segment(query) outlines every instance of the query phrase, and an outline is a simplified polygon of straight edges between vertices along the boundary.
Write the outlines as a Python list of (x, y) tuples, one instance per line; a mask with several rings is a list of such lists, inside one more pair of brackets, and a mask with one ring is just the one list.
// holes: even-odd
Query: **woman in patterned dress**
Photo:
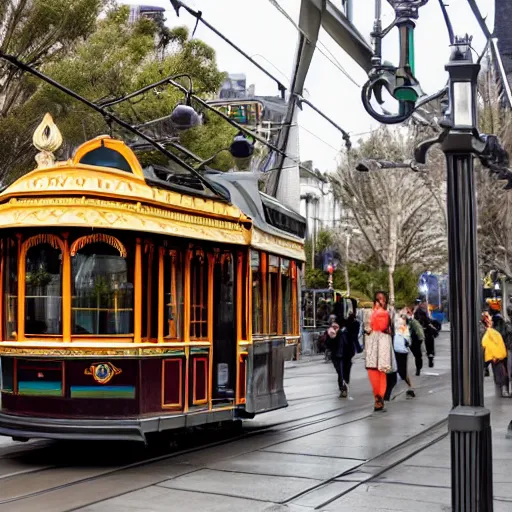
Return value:
[(386, 392), (387, 382), (387, 373), (391, 372), (393, 368), (392, 353), (392, 327), (388, 307), (388, 300), (385, 292), (379, 291), (375, 295), (373, 308), (366, 331), (367, 335), (365, 345), (366, 366), (370, 382), (372, 387), (375, 400), (374, 409), (377, 412), (384, 411), (384, 397)]

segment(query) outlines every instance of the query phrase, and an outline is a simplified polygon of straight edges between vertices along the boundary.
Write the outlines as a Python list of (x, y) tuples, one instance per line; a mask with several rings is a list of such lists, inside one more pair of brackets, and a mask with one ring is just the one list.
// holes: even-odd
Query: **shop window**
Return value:
[(181, 255), (175, 250), (166, 250), (164, 258), (164, 306), (165, 310), (164, 319), (165, 324), (164, 329), (164, 337), (172, 339), (182, 339), (183, 325), (182, 326), (183, 312), (183, 277)]
[(277, 334), (278, 330), (279, 292), (279, 257), (270, 255), (268, 261), (268, 292), (269, 330), (269, 334)]
[(126, 251), (116, 238), (115, 244), (102, 241), (87, 243), (77, 250), (72, 247), (71, 251), (72, 261), (72, 333), (79, 335), (124, 335), (133, 333), (133, 279), (128, 270), (127, 256)]
[(9, 238), (4, 240), (4, 317), (4, 329), (6, 340), (12, 340), (16, 339), (17, 326), (18, 286), (18, 246), (15, 239)]
[(261, 257), (259, 252), (252, 250), (251, 255), (252, 283), (252, 328), (253, 334), (260, 334), (264, 333), (263, 326), (263, 281), (263, 275), (261, 265)]
[[(51, 243), (37, 243), (37, 237), (28, 240), (29, 247), (26, 252), (25, 269), (25, 335), (62, 335), (62, 252), (55, 238), (47, 238)], [(35, 245), (29, 246), (33, 240)]]
[(292, 299), (292, 281), (290, 261), (286, 259), (281, 259), (281, 288), (282, 334), (293, 334), (293, 313), (294, 315)]
[(205, 255), (202, 251), (195, 251), (191, 259), (190, 266), (190, 338), (195, 340), (208, 339), (208, 262)]

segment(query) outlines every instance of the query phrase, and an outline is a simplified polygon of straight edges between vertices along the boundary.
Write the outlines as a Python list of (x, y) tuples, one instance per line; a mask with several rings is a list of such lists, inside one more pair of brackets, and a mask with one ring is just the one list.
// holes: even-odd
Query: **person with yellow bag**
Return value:
[(485, 328), (485, 332), (482, 338), (482, 346), (484, 350), (484, 359), (486, 363), (490, 362), (492, 365), (495, 384), (501, 391), (501, 397), (509, 397), (509, 378), (507, 370), (507, 350), (502, 336), (499, 331), (493, 328), (492, 318), (486, 311), (482, 316), (482, 322)]

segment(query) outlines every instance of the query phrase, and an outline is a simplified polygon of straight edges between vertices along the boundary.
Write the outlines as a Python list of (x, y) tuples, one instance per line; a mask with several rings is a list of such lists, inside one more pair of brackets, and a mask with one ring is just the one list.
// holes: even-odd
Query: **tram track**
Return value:
[[(288, 498), (283, 504), (288, 504), (314, 491), (346, 477), (352, 475), (356, 472), (360, 472), (364, 473), (365, 468), (369, 468), (367, 477), (363, 477), (348, 489), (336, 494), (315, 507), (315, 510), (319, 510), (325, 507), (361, 486), (368, 483), (377, 478), (426, 449), (441, 441), (448, 436), (447, 426), (448, 422), (447, 418), (432, 425), (385, 451), (353, 467), (334, 476), (317, 483), (309, 488), (302, 491)], [(399, 454), (405, 451), (404, 455)]]
[[(346, 411), (342, 408), (337, 408), (324, 411), (302, 418), (309, 420), (304, 422), (296, 419), (289, 420), (251, 429), (243, 433), (213, 442), (200, 444), (191, 448), (143, 459), (118, 467), (97, 471), (91, 475), (64, 483), (47, 487), (43, 489), (14, 496), (4, 499), (0, 499), (0, 510), (9, 510), (4, 506), (13, 505), (19, 510), (18, 504), (30, 498), (38, 497), (84, 483), (90, 483), (106, 477), (112, 475), (154, 464), (209, 449), (248, 439), (253, 437), (271, 433), (285, 433), (316, 426), (323, 423), (342, 417), (350, 415), (345, 421), (337, 422), (326, 428), (334, 428), (370, 417), (372, 414), (365, 414), (361, 417), (353, 418), (362, 411), (368, 411), (368, 405), (366, 404)], [(26, 474), (33, 476), (54, 470), (67, 469), (62, 465), (52, 465), (45, 468), (40, 468), (31, 472), (25, 473), (16, 472), (10, 475), (4, 475), (3, 479), (6, 484), (10, 477), (15, 479)], [(294, 440), (320, 431), (316, 430), (287, 438), (286, 440)], [(265, 444), (261, 448), (270, 447), (278, 442)], [(155, 485), (160, 482), (156, 481), (148, 485)], [(167, 477), (160, 481), (165, 481)]]
[[(151, 467), (162, 463), (198, 452), (250, 439), (267, 434), (293, 434), (284, 438), (265, 441), (255, 448), (249, 447), (238, 455), (258, 450), (272, 451), (271, 448), (285, 441), (291, 441), (356, 422), (367, 420), (374, 414), (368, 412), (368, 402), (357, 406), (352, 402), (344, 402), (344, 406), (329, 409), (305, 416), (260, 426), (249, 426), (246, 431), (209, 442), (197, 444), (197, 435), (190, 439), (196, 444), (192, 447), (147, 458), (147, 452), (141, 455), (141, 459), (119, 466), (88, 471), (81, 468), (75, 469), (70, 481), (66, 471), (71, 464), (58, 464), (1, 475), (2, 485), (10, 489), (15, 480), (32, 477), (32, 491), (28, 492), (14, 493), (6, 499), (0, 499), (0, 510), (30, 510), (31, 505), (25, 509), (23, 505), (34, 500), (76, 488), (94, 485), (105, 479), (119, 480), (124, 475), (132, 475), (126, 479), (133, 478), (133, 473), (141, 470), (151, 474)], [(120, 496), (133, 491), (160, 484), (177, 476), (183, 476), (187, 471), (174, 476), (158, 474), (148, 476), (146, 480), (136, 481), (125, 487), (121, 486), (118, 493), (110, 491), (99, 499), (65, 509), (56, 507), (60, 510), (75, 510), (82, 507)], [(286, 502), (297, 498), (349, 473), (346, 472), (316, 484)], [(450, 386), (434, 386), (430, 382), (415, 389), (430, 388), (430, 392), (442, 392)], [(33, 481), (39, 477), (48, 485), (34, 485)], [(55, 485), (51, 485), (61, 474), (65, 481)], [(377, 458), (362, 461), (357, 467), (362, 467)], [(429, 427), (409, 439), (415, 439), (428, 431)], [(53, 447), (46, 444), (37, 448), (45, 451)], [(402, 443), (391, 449), (399, 449)], [(308, 400), (315, 400), (313, 396)]]

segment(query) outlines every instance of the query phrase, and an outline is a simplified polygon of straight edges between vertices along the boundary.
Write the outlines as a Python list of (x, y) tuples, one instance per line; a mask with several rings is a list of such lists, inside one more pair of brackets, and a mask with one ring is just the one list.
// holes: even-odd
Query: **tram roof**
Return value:
[(227, 173), (215, 172), (207, 175), (210, 180), (226, 189), (233, 203), (251, 219), (253, 224), (253, 233), (252, 240), (253, 245), (262, 249), (281, 254), (294, 253), (289, 255), (296, 258), (305, 259), (303, 255), (298, 255), (299, 246), (303, 241), (306, 229), (306, 219), (272, 197), (260, 191), (258, 187), (258, 178), (256, 174), (249, 172), (231, 172)]
[(0, 192), (0, 226), (5, 227), (66, 226), (120, 229), (251, 246), (275, 253), (303, 260), (304, 219), (271, 197), (259, 192), (256, 175), (250, 173), (209, 173), (205, 176), (196, 176), (183, 166), (166, 167), (151, 165), (143, 169), (134, 152), (122, 141), (106, 136), (100, 136), (81, 145), (68, 161), (55, 161), (53, 154), (63, 140), (50, 115), (46, 117), (34, 135), (34, 144), (41, 152), (35, 157), (39, 167), (20, 178)]

